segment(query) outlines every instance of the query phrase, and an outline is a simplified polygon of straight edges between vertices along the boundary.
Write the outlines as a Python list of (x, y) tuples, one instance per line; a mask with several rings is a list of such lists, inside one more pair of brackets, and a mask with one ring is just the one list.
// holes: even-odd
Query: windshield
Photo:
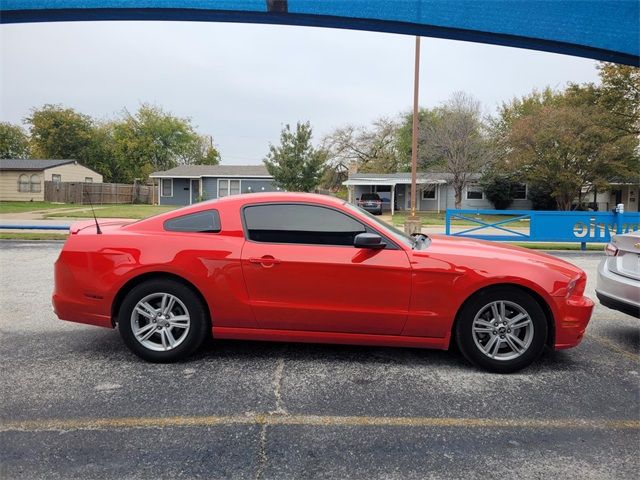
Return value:
[(344, 205), (348, 208), (366, 216), (375, 223), (376, 226), (386, 235), (399, 242), (412, 248), (416, 248), (421, 249), (426, 245), (425, 242), (418, 242), (412, 237), (406, 234), (400, 230), (385, 222), (361, 208), (353, 205), (348, 202), (344, 202)]

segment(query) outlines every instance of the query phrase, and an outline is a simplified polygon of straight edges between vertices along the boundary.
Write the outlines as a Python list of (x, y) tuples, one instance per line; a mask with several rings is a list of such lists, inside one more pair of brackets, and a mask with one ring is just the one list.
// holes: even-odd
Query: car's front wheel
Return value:
[(191, 288), (179, 282), (168, 279), (159, 279), (145, 282), (133, 288), (127, 295), (122, 303), (118, 317), (119, 331), (126, 345), (139, 357), (152, 362), (170, 362), (180, 360), (191, 354), (199, 347), (206, 336), (208, 323), (204, 307), (201, 301)]
[(500, 287), (478, 293), (466, 302), (459, 315), (456, 327), (456, 341), (463, 355), (472, 363), (487, 370), (502, 373), (514, 372), (528, 366), (539, 357), (545, 346), (547, 335), (547, 324), (544, 311), (533, 297), (525, 292), (514, 287)]

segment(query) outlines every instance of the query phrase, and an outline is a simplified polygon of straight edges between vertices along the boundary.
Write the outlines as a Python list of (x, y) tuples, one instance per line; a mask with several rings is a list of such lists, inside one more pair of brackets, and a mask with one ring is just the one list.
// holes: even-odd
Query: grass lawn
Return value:
[[(180, 207), (174, 206), (159, 206), (139, 204), (120, 204), (116, 205), (96, 205), (95, 212), (97, 218), (119, 218), (140, 219), (173, 210)], [(91, 208), (85, 205), (83, 210), (79, 210), (71, 212), (67, 212), (53, 213), (49, 215), (44, 215), (48, 218), (57, 218), (61, 217), (68, 218), (92, 218)]]
[(0, 214), (5, 213), (18, 213), (50, 209), (61, 208), (68, 208), (73, 207), (73, 205), (60, 203), (44, 202), (14, 201), (0, 201)]
[(22, 232), (0, 232), (0, 240), (64, 240), (69, 236), (65, 233), (55, 233), (33, 232), (22, 233)]
[[(445, 225), (445, 213), (425, 212), (419, 212), (418, 215), (421, 219), (424, 225)], [(508, 219), (512, 217), (508, 215), (478, 215), (478, 216), (473, 217), (486, 222), (494, 222)], [(394, 226), (401, 226), (405, 224), (406, 217), (410, 215), (410, 212), (404, 211), (394, 213), (392, 220)], [(503, 227), (507, 228), (518, 227), (529, 228), (529, 219), (525, 220), (508, 223)], [(480, 226), (480, 224), (471, 221), (456, 219), (452, 219), (452, 224), (455, 225)]]

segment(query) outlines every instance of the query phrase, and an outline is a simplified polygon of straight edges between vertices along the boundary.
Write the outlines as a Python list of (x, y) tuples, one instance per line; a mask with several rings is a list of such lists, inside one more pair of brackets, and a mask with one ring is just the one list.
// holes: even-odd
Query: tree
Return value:
[(38, 109), (33, 109), (30, 116), (25, 118), (25, 123), (29, 125), (31, 144), (31, 150), (33, 158), (56, 159), (74, 159), (83, 160), (87, 149), (91, 146), (94, 124), (90, 116), (79, 113), (71, 108), (64, 108), (59, 105), (48, 104)]
[(396, 122), (388, 118), (381, 118), (374, 121), (370, 127), (349, 125), (337, 129), (323, 139), (322, 146), (327, 152), (331, 163), (346, 169), (352, 164), (356, 164), (358, 172), (389, 173), (406, 170), (409, 166), (400, 163), (396, 147), (397, 131), (398, 126)]
[(487, 198), (493, 205), (495, 209), (500, 210), (507, 209), (512, 203), (514, 199), (514, 190), (515, 183), (511, 175), (502, 173), (491, 172), (483, 176), (480, 183)]
[(29, 157), (29, 139), (27, 135), (21, 127), (7, 122), (0, 122), (0, 158), (5, 159), (16, 158), (14, 159)]
[(123, 119), (114, 123), (113, 130), (114, 153), (120, 166), (125, 168), (123, 181), (131, 181), (135, 178), (145, 179), (154, 171), (171, 169), (179, 164), (187, 164), (202, 160), (202, 139), (194, 130), (189, 119), (176, 117), (166, 112), (160, 107), (147, 104), (142, 104), (136, 113), (132, 114), (125, 110), (123, 114)]
[(220, 153), (214, 146), (212, 137), (208, 136), (201, 136), (198, 141), (194, 141), (192, 146), (193, 150), (192, 153), (185, 158), (186, 163), (198, 165), (218, 165), (220, 162)]
[(546, 106), (514, 122), (506, 140), (510, 148), (506, 156), (507, 162), (512, 168), (516, 169), (533, 184), (549, 186), (560, 210), (570, 210), (576, 198), (579, 204), (583, 192), (595, 185), (601, 185), (613, 174), (623, 177), (631, 174), (627, 164), (629, 151), (628, 138), (617, 137), (611, 129), (604, 126), (598, 116), (604, 113), (596, 107), (588, 106), (567, 106), (558, 107)]
[(479, 102), (463, 92), (456, 92), (444, 105), (425, 115), (427, 126), (419, 130), (419, 150), (421, 143), (425, 151), (424, 156), (419, 156), (418, 162), (421, 168), (427, 170), (437, 169), (451, 174), (452, 178), (451, 183), (454, 190), (455, 202), (455, 207), (460, 209), (462, 198), (462, 193), (471, 175), (482, 171), (492, 158), (492, 153), (484, 133), (484, 127), (481, 116)]
[(308, 192), (314, 190), (319, 184), (324, 171), (327, 158), (327, 154), (325, 150), (314, 148), (311, 142), (312, 136), (312, 130), (309, 122), (304, 123), (298, 122), (294, 132), (288, 123), (282, 130), (280, 137), (280, 145), (276, 146), (270, 144), (268, 153), (264, 161), (268, 171), (278, 185), (286, 190)]

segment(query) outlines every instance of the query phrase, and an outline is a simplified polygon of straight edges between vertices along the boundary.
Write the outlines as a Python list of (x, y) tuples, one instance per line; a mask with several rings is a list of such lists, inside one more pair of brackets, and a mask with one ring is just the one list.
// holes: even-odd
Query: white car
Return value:
[(611, 242), (605, 247), (605, 256), (598, 267), (596, 294), (601, 304), (605, 306), (628, 314), (640, 318), (640, 232), (636, 231), (612, 236)]

